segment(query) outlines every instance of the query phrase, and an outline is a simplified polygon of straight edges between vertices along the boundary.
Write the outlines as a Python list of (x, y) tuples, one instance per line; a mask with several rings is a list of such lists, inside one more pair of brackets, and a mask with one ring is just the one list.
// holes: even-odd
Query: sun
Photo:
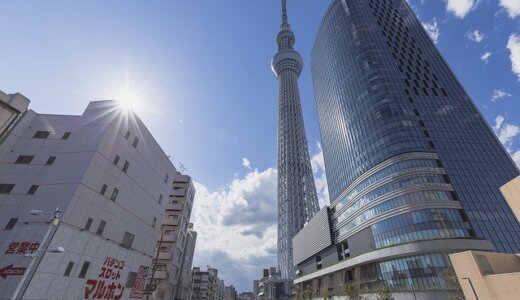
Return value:
[(136, 112), (140, 107), (142, 103), (144, 96), (142, 92), (135, 88), (125, 86), (125, 87), (118, 89), (113, 97), (113, 99), (117, 101), (122, 109), (126, 111), (131, 111)]

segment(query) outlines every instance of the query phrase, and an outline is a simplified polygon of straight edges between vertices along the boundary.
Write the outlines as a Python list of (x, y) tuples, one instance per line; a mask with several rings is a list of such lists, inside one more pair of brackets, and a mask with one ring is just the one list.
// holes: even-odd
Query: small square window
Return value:
[(131, 131), (127, 131), (124, 137), (126, 138), (124, 139), (128, 139), (129, 138), (131, 133), (129, 132)]
[(105, 193), (107, 189), (107, 185), (105, 184), (104, 183), (100, 191), (101, 196), (102, 195), (105, 195)]
[(62, 140), (66, 140), (70, 137), (71, 133), (72, 132), (65, 132), (63, 136), (62, 135)]
[(78, 276), (78, 278), (85, 278), (86, 275), (88, 271), (90, 264), (90, 262), (86, 261), (85, 261)]
[(134, 287), (137, 276), (137, 274), (136, 272), (132, 272), (130, 271), (127, 278), (126, 285), (124, 286), (129, 287)]
[(57, 157), (52, 156), (50, 157), (49, 157), (46, 163), (46, 165), (52, 165), (54, 162), (56, 158)]
[(133, 243), (134, 237), (134, 235), (128, 232), (125, 232), (121, 245), (122, 246), (128, 249), (130, 249)]
[(83, 229), (88, 231), (90, 228), (93, 221), (93, 219), (92, 218), (88, 218), (86, 223), (84, 227), (85, 228)]
[(161, 194), (160, 194), (158, 202), (158, 204), (162, 204), (163, 199), (163, 195)]
[(0, 194), (9, 194), (11, 192), (15, 185), (13, 184), (0, 184)]
[(69, 277), (70, 274), (74, 265), (74, 262), (69, 262), (66, 269), (64, 275), (62, 276)]
[(15, 164), (30, 164), (31, 162), (34, 158), (34, 156), (32, 156), (20, 155), (15, 162)]
[(167, 183), (168, 179), (169, 179), (169, 175), (167, 173), (165, 176), (164, 182)]
[(157, 218), (155, 217), (153, 217), (152, 226), (152, 228), (156, 228), (155, 227), (157, 221)]
[(40, 185), (32, 185), (28, 191), (27, 194), (30, 195), (34, 195), (36, 192), (39, 186)]
[(101, 220), (99, 224), (97, 229), (96, 234), (101, 235), (102, 235), (103, 232), (106, 225), (106, 221), (102, 220)]
[(44, 139), (48, 138), (50, 134), (50, 131), (38, 131), (34, 134), (33, 138), (37, 138)]
[(129, 162), (127, 161), (126, 160), (123, 166), (122, 170), (125, 174), (128, 170), (129, 166)]
[(113, 161), (113, 164), (117, 166), (118, 163), (120, 159), (121, 158), (117, 155), (116, 155)]
[(113, 191), (112, 196), (111, 194), (110, 200), (115, 202), (115, 201), (117, 198), (119, 191), (117, 188), (114, 188)]
[(18, 220), (18, 218), (11, 218), (5, 227), (4, 230), (11, 230), (16, 224)]
[(139, 140), (136, 136), (133, 141), (132, 145), (134, 148), (138, 148), (137, 147)]

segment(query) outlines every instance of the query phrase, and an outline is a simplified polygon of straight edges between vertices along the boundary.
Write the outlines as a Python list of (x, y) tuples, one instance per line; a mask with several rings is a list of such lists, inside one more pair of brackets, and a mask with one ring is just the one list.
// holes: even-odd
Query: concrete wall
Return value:
[(480, 300), (518, 299), (520, 282), (520, 258), (516, 255), (490, 252), (470, 251), (467, 251), (449, 255), (457, 276), (467, 300), (477, 299), (476, 294)]
[(520, 176), (519, 176), (501, 187), (500, 189), (502, 193), (506, 199), (507, 202), (513, 211), (519, 221), (520, 221)]

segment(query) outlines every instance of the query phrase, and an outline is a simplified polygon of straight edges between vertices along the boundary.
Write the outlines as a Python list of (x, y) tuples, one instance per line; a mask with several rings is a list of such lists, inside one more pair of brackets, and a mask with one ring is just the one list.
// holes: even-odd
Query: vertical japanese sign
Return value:
[(149, 268), (144, 266), (140, 266), (136, 279), (134, 286), (131, 291), (130, 294), (130, 298), (135, 298), (142, 299), (144, 296), (145, 283), (148, 271)]
[(109, 257), (107, 257), (102, 267), (97, 279), (87, 279), (86, 285), (84, 291), (84, 299), (95, 299), (114, 300), (118, 300), (122, 298), (125, 286), (118, 282), (121, 276), (121, 272), (124, 266), (124, 261)]

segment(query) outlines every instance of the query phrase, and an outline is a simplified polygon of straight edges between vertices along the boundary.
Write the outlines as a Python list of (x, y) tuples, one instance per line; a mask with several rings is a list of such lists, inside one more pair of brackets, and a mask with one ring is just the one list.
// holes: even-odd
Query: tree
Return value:
[(456, 274), (453, 268), (451, 267), (447, 267), (440, 272), (438, 273), (438, 277), (445, 282), (448, 289), (452, 289), (456, 290), (456, 294), (450, 297), (450, 299), (458, 300), (460, 299), (464, 299), (462, 290)]
[(344, 290), (349, 300), (358, 300), (359, 298), (360, 291), (359, 286), (353, 283), (349, 283), (345, 285)]
[(385, 284), (382, 284), (377, 290), (376, 296), (377, 300), (392, 300), (395, 298), (393, 298), (389, 287)]

